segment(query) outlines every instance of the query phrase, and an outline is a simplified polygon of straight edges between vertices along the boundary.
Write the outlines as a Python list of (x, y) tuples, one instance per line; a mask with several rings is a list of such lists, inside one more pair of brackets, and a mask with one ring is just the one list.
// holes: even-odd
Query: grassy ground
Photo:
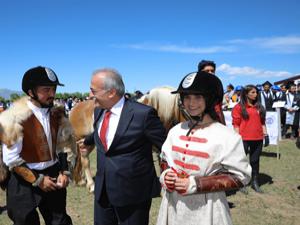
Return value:
[[(234, 225), (247, 225), (251, 224), (260, 225), (296, 225), (300, 224), (299, 220), (300, 212), (300, 190), (296, 188), (300, 185), (300, 151), (295, 146), (294, 141), (288, 140), (282, 140), (279, 146), (280, 156), (280, 160), (276, 159), (277, 146), (272, 146), (265, 148), (261, 160), (261, 172), (260, 181), (264, 194), (258, 194), (248, 187), (249, 194), (245, 195), (240, 192), (233, 193), (227, 198), (233, 205), (231, 211)], [(70, 216), (72, 217), (74, 225), (89, 225), (93, 224), (93, 195), (87, 193), (86, 187), (76, 187), (71, 185), (68, 189), (68, 204), (67, 209)], [(5, 193), (0, 191), (0, 224), (7, 225), (13, 224), (9, 220), (6, 211), (1, 207), (5, 207)], [(160, 197), (153, 200), (150, 216), (151, 217), (150, 224), (155, 224), (156, 219), (160, 203)], [(93, 171), (95, 171), (95, 154), (92, 154), (92, 161)]]

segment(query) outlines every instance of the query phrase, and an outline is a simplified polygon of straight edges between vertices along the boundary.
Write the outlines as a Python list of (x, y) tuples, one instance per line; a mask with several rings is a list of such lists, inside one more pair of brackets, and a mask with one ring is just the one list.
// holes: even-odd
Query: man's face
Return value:
[(281, 88), (281, 91), (286, 92), (286, 90), (287, 90), (285, 85), (283, 85), (279, 88)]
[(267, 92), (270, 90), (270, 86), (266, 84), (266, 85), (263, 86), (264, 91)]
[[(56, 86), (37, 86), (35, 89), (35, 93), (41, 105), (42, 104), (44, 106), (53, 106), (53, 103), (55, 98), (56, 90)], [(31, 97), (33, 97), (32, 95)]]
[(297, 86), (293, 85), (289, 88), (289, 92), (294, 93), (296, 92), (296, 87)]
[(227, 86), (227, 90), (229, 93), (232, 89), (230, 86)]
[(105, 76), (104, 72), (97, 74), (92, 77), (90, 88), (90, 96), (95, 98), (96, 104), (101, 108), (106, 109), (110, 109), (111, 107), (111, 90), (106, 90), (104, 87), (104, 76)]
[(215, 74), (215, 68), (213, 67), (214, 66), (209, 65), (205, 66), (202, 70), (203, 71), (211, 74)]

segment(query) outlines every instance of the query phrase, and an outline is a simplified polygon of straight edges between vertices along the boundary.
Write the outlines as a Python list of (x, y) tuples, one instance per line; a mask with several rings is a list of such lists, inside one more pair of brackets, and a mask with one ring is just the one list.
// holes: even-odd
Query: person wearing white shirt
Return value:
[(168, 136), (162, 147), (162, 159), (166, 164), (165, 169), (160, 176), (161, 185), (164, 190), (160, 208), (157, 220), (157, 225), (181, 225), (185, 224), (226, 225), (232, 224), (228, 204), (226, 197), (225, 191), (228, 190), (238, 189), (249, 183), (251, 176), (251, 168), (244, 151), (242, 140), (240, 135), (217, 121), (217, 115), (214, 106), (216, 101), (222, 97), (223, 89), (221, 81), (215, 76), (205, 72), (198, 71), (197, 73), (189, 73), (182, 80), (177, 90), (174, 92), (179, 94), (185, 109), (189, 113), (191, 120), (183, 122), (175, 126), (169, 131)]
[(63, 152), (62, 140), (64, 136), (62, 133), (71, 132), (71, 127), (67, 119), (64, 115), (64, 109), (53, 108), (53, 104), (57, 85), (63, 86), (59, 81), (54, 71), (49, 68), (40, 66), (29, 69), (25, 73), (22, 80), (22, 89), (28, 96), (22, 98), (15, 102), (14, 105), (0, 115), (0, 124), (3, 131), (0, 136), (3, 147), (3, 160), (11, 172), (7, 182), (7, 207), (8, 215), (13, 222), (18, 225), (40, 225), (39, 216), (36, 210), (38, 208), (47, 225), (71, 225), (72, 221), (66, 212), (66, 187), (68, 186), (70, 173), (68, 169), (67, 154)]

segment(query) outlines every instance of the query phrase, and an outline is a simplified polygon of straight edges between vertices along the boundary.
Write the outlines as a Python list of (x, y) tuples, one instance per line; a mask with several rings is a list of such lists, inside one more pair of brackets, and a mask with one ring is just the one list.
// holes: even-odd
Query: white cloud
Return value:
[(211, 46), (190, 46), (187, 44), (177, 45), (179, 44), (163, 44), (151, 43), (143, 42), (145, 43), (127, 44), (120, 45), (116, 44), (112, 45), (112, 47), (119, 48), (126, 48), (133, 49), (150, 51), (167, 52), (177, 53), (198, 54), (205, 54), (224, 53), (248, 51), (248, 48), (252, 48), (261, 50), (264, 49), (272, 52), (281, 53), (300, 53), (300, 35), (288, 35), (286, 36), (282, 36), (264, 37), (245, 39), (235, 39), (223, 42), (223, 44), (218, 44)]
[(271, 50), (271, 51), (279, 53), (299, 53), (300, 51), (300, 36), (279, 36), (277, 37), (258, 38), (246, 39), (238, 39), (230, 40), (229, 43), (241, 46), (242, 45), (248, 45), (254, 47), (262, 48)]
[(263, 70), (250, 67), (246, 66), (242, 67), (234, 67), (230, 65), (226, 64), (223, 64), (218, 67), (217, 66), (217, 71), (219, 71), (229, 75), (232, 77), (237, 76), (252, 76), (260, 78), (264, 78), (281, 77), (285, 77), (292, 76), (292, 73), (285, 71), (275, 71)]
[(167, 45), (148, 44), (142, 43), (144, 44), (138, 44), (118, 45), (113, 45), (113, 47), (124, 48), (128, 48), (142, 50), (146, 50), (164, 52), (182, 53), (201, 54), (208, 54), (224, 52), (234, 52), (236, 49), (232, 46), (220, 46), (200, 47), (196, 47), (184, 45), (177, 45), (165, 44)]

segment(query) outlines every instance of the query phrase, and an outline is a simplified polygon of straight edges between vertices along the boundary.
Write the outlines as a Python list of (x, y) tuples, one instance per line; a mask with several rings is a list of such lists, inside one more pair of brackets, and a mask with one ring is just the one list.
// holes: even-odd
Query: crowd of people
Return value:
[[(300, 85), (296, 85), (295, 83), (290, 81), (279, 86), (273, 84), (267, 81), (262, 84), (258, 84), (254, 86), (256, 88), (258, 96), (258, 100), (266, 110), (270, 112), (275, 111), (274, 103), (278, 102), (282, 103), (280, 108), (281, 134), (283, 138), (297, 138), (299, 135), (298, 129), (299, 129), (300, 103)], [(241, 98), (241, 91), (248, 86), (244, 86), (238, 85), (235, 88), (232, 84), (228, 84), (225, 91), (222, 106), (223, 110), (232, 110), (236, 104), (240, 102)], [(291, 128), (291, 132), (287, 131)]]
[[(260, 86), (254, 85), (238, 86), (228, 85), (224, 95), (222, 83), (215, 73), (217, 65), (212, 61), (202, 60), (198, 65), (198, 70), (184, 76), (173, 94), (179, 95), (182, 106), (188, 114), (189, 119), (176, 125), (167, 133), (154, 108), (135, 102), (143, 94), (137, 90), (133, 96), (125, 92), (125, 86), (119, 72), (113, 69), (105, 68), (93, 72), (90, 84), (90, 97), (94, 99), (97, 105), (94, 111), (94, 131), (78, 144), (82, 154), (92, 151), (96, 145), (97, 157), (97, 170), (95, 178), (94, 217), (94, 225), (147, 225), (149, 221), (149, 212), (153, 198), (162, 195), (162, 200), (157, 220), (157, 225), (232, 224), (229, 207), (226, 198), (226, 191), (246, 188), (248, 184), (258, 193), (263, 193), (258, 181), (260, 156), (263, 145), (268, 146), (268, 137), (265, 119), (266, 111), (274, 111), (273, 103), (279, 100), (285, 102), (282, 111), (282, 132), (286, 136), (288, 128), (292, 128), (292, 136), (297, 138), (299, 125), (299, 102), (295, 85), (291, 83), (279, 88), (267, 81)], [(12, 107), (0, 114), (1, 140), (3, 147), (3, 161), (10, 171), (10, 175), (6, 181), (8, 217), (17, 225), (40, 225), (37, 207), (47, 225), (72, 225), (72, 220), (66, 209), (66, 189), (71, 179), (67, 161), (67, 155), (59, 147), (62, 141), (59, 132), (63, 132), (69, 124), (64, 112), (57, 110), (56, 105), (64, 105), (66, 114), (79, 102), (87, 99), (70, 98), (63, 100), (55, 98), (56, 86), (63, 86), (54, 71), (49, 68), (40, 66), (32, 68), (25, 72), (22, 82), (22, 89), (27, 96), (15, 102)], [(161, 175), (157, 177), (153, 163), (152, 150), (154, 144), (161, 152)], [(233, 130), (225, 126), (223, 110), (232, 110)], [(250, 161), (246, 158), (249, 153)]]

